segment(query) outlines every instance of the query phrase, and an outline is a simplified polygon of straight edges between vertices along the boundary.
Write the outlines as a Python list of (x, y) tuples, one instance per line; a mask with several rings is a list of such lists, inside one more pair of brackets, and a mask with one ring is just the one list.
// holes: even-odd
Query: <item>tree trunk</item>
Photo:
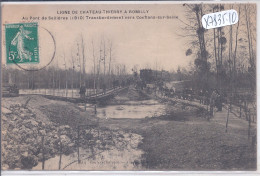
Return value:
[(82, 76), (83, 82), (83, 86), (86, 86), (85, 73), (85, 68), (86, 64), (85, 59), (85, 46), (83, 38), (83, 36), (81, 36), (82, 38), (81, 37), (82, 41), (82, 52), (83, 66), (83, 78)]
[(110, 45), (109, 54), (110, 58), (109, 59), (109, 66), (108, 70), (109, 78), (109, 85), (111, 88), (111, 67), (112, 53), (112, 42)]
[(92, 40), (93, 53), (93, 57), (94, 69), (94, 85), (93, 86), (94, 92), (96, 95), (96, 62), (95, 53), (94, 44)]
[(45, 157), (44, 144), (44, 136), (42, 136), (42, 170), (44, 170), (45, 166)]
[[(235, 73), (237, 73), (236, 64), (237, 48), (238, 42), (238, 35), (239, 23), (240, 25), (239, 20), (237, 26), (236, 31), (235, 46), (233, 57), (233, 65), (234, 69), (233, 67), (234, 73), (234, 77), (233, 75), (234, 79), (233, 82), (234, 80), (235, 90), (236, 88), (236, 78), (237, 74)], [(240, 17), (240, 4), (239, 6), (239, 10), (238, 15), (239, 13), (239, 19)]]

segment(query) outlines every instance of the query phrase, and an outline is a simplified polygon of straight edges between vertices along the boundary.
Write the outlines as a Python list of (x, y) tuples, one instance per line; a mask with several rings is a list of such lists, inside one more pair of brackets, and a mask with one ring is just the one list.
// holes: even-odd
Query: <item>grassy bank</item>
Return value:
[(148, 119), (112, 119), (101, 122), (106, 126), (112, 128), (119, 128), (127, 131), (131, 131), (139, 134), (143, 136), (143, 140), (139, 147), (144, 151), (142, 163), (143, 168), (149, 170), (256, 170), (256, 151), (255, 147), (251, 145), (251, 140), (247, 140), (247, 128), (243, 129), (233, 128), (231, 126), (226, 134), (224, 125), (206, 120), (203, 113), (194, 108), (188, 107), (182, 110), (179, 104), (175, 106), (167, 109), (168, 114), (160, 117), (156, 117)]
[[(58, 154), (60, 149), (59, 144), (61, 140), (64, 146), (62, 153), (68, 155), (76, 151), (77, 127), (80, 125), (99, 124), (99, 130), (95, 127), (90, 133), (88, 128), (83, 127), (80, 134), (82, 139), (81, 144), (85, 149), (93, 154), (102, 150), (120, 150), (131, 140), (130, 136), (137, 134), (142, 135), (142, 141), (137, 147), (143, 151), (141, 159), (135, 161), (134, 165), (139, 165), (141, 170), (256, 170), (256, 148), (251, 143), (251, 139), (247, 139), (247, 126), (239, 123), (234, 125), (231, 118), (229, 130), (226, 134), (225, 129), (225, 124), (212, 120), (208, 121), (204, 116), (204, 112), (200, 111), (193, 107), (185, 106), (178, 104), (169, 104), (166, 109), (166, 114), (159, 117), (146, 118), (142, 119), (109, 119), (97, 119), (89, 112), (85, 112), (76, 105), (71, 103), (46, 99), (40, 96), (4, 98), (3, 109), (2, 158), (4, 169), (30, 169), (42, 161), (42, 136), (45, 136), (44, 140), (45, 152), (45, 159), (51, 158)], [(97, 135), (101, 134), (102, 138)], [(132, 150), (136, 150), (135, 146)]]

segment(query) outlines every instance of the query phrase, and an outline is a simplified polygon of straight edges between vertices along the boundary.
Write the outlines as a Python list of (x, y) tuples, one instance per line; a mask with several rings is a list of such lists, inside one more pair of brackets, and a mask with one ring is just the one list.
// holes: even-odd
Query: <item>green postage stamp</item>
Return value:
[(38, 24), (36, 23), (18, 23), (14, 24), (6, 24), (5, 26), (6, 48), (6, 62), (7, 64), (18, 63), (39, 63), (39, 57), (38, 36)]

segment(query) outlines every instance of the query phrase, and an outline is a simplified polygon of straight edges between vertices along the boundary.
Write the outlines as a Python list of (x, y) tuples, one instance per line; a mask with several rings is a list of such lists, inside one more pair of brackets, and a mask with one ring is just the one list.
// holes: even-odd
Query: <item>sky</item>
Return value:
[[(2, 23), (5, 24), (26, 22), (38, 22), (39, 26), (38, 30), (39, 36), (40, 58), (40, 64), (33, 66), (41, 67), (50, 62), (54, 49), (53, 41), (48, 31), (53, 35), (56, 43), (56, 50), (54, 60), (52, 64), (62, 67), (71, 67), (71, 57), (76, 57), (77, 47), (77, 43), (81, 43), (81, 35), (85, 43), (86, 71), (90, 70), (93, 65), (93, 52), (92, 40), (94, 44), (96, 58), (99, 54), (98, 48), (101, 39), (105, 38), (113, 43), (112, 56), (113, 63), (124, 64), (130, 69), (137, 65), (141, 68), (148, 67), (154, 68), (157, 64), (157, 69), (172, 70), (176, 70), (178, 66), (187, 67), (193, 58), (185, 56), (185, 51), (188, 49), (187, 42), (184, 38), (178, 36), (178, 34), (186, 34), (181, 29), (181, 23), (177, 18), (167, 19), (136, 19), (139, 16), (166, 16), (177, 17), (184, 20), (184, 7), (180, 4), (155, 4), (151, 5), (145, 4), (138, 4), (124, 5), (120, 4), (109, 5), (99, 4), (57, 5), (53, 4), (49, 5), (11, 5), (7, 4), (3, 6), (3, 12)], [(109, 16), (128, 16), (135, 17), (135, 19), (110, 20), (87, 20), (85, 16)], [(70, 18), (76, 16), (84, 16), (85, 20), (49, 20), (49, 17), (59, 17), (57, 16)], [(121, 10), (128, 13), (104, 14), (102, 10)], [(93, 10), (97, 11), (101, 10), (102, 14), (89, 14), (81, 15), (80, 11), (88, 11)], [(5, 46), (3, 46), (2, 58), (2, 62), (5, 63)], [(22, 67), (29, 68), (31, 64), (24, 64)], [(4, 43), (5, 34), (3, 30), (2, 37)], [(65, 11), (71, 14), (59, 14)], [(78, 14), (72, 14), (72, 11), (77, 11)], [(132, 13), (134, 12), (141, 11), (146, 13)], [(43, 15), (48, 20), (42, 20)], [(30, 17), (37, 17), (33, 19)]]

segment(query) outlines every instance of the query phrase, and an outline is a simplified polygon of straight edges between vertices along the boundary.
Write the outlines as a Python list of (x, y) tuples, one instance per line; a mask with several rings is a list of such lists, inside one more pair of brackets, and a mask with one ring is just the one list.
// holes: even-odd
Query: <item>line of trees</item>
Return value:
[[(186, 14), (186, 20), (180, 20), (183, 24), (182, 28), (188, 35), (182, 37), (188, 37), (189, 47), (186, 52), (187, 56), (191, 55), (195, 58), (193, 66), (191, 70), (194, 87), (198, 89), (211, 89), (216, 88), (221, 91), (232, 92), (236, 92), (240, 89), (249, 89), (255, 92), (256, 88), (256, 14), (256, 4), (207, 4), (209, 5), (201, 4), (185, 4)], [(227, 10), (230, 9), (235, 9), (239, 15), (239, 20), (237, 24), (223, 27), (206, 30), (202, 25), (202, 17), (204, 14)]]
[(78, 89), (82, 86), (96, 91), (105, 87), (108, 88), (119, 85), (130, 77), (128, 73), (127, 67), (123, 64), (116, 63), (115, 58), (114, 44), (111, 40), (103, 38), (95, 42), (93, 39), (87, 46), (87, 43), (81, 34), (72, 46), (70, 56), (66, 55), (64, 50), (61, 55), (56, 57), (52, 63), (45, 69), (37, 71), (26, 71), (2, 65), (3, 72), (3, 79), (4, 83), (16, 84), (19, 88), (24, 89)]

